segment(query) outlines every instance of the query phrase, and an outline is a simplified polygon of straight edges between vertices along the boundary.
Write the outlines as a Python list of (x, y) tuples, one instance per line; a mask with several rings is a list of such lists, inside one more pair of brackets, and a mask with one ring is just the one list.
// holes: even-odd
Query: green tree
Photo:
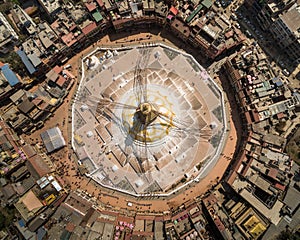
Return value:
[(10, 2), (5, 2), (1, 4), (0, 5), (0, 12), (3, 13), (10, 12), (8, 11), (12, 8), (13, 4)]
[(0, 60), (4, 63), (8, 63), (12, 69), (14, 71), (19, 74), (19, 75), (23, 77), (27, 75), (26, 69), (24, 64), (23, 63), (21, 59), (17, 53), (13, 51), (11, 51), (11, 52), (4, 56), (0, 58)]
[(12, 222), (15, 217), (16, 211), (17, 210), (13, 207), (6, 207), (4, 208), (0, 208), (0, 230), (4, 229), (4, 228), (9, 226)]
[(0, 230), (4, 229), (5, 227), (5, 217), (0, 211)]

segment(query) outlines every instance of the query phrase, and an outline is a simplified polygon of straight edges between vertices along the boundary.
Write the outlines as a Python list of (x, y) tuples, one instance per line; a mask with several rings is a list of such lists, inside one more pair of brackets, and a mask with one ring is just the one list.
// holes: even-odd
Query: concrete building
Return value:
[(36, 25), (32, 19), (19, 5), (15, 5), (11, 12), (13, 20), (18, 28), (21, 30), (25, 30), (29, 35), (35, 34), (36, 32)]
[(43, 206), (43, 205), (36, 195), (31, 189), (29, 192), (19, 199), (20, 200), (16, 203), (15, 204), (16, 209), (18, 210), (22, 217), (26, 222), (28, 221), (35, 216), (35, 215)]
[(89, 17), (88, 16), (88, 15), (85, 7), (79, 4), (74, 5), (70, 2), (67, 2), (65, 7), (64, 11), (68, 13), (76, 24), (80, 24)]
[(270, 31), (277, 43), (283, 51), (292, 61), (296, 63), (300, 63), (300, 5), (294, 4), (288, 11), (281, 14), (279, 16), (274, 22), (271, 26)]
[(18, 40), (18, 36), (17, 34), (9, 23), (6, 19), (4, 15), (0, 12), (0, 53), (4, 53), (2, 54), (8, 53), (17, 42)]
[(254, 1), (250, 4), (248, 3), (251, 7), (253, 12), (256, 16), (259, 23), (262, 29), (270, 32), (273, 38), (280, 48), (293, 63), (298, 64), (300, 61), (300, 39), (299, 41), (300, 33), (299, 31), (300, 27), (300, 9), (299, 2), (295, 1), (283, 1), (268, 1), (264, 3), (258, 1)]
[(22, 43), (22, 45), (17, 52), (27, 69), (30, 74), (35, 74), (40, 77), (45, 75), (43, 74), (48, 71), (50, 66), (52, 66), (59, 61), (65, 58), (65, 54), (61, 54), (66, 50), (66, 45), (61, 41), (60, 37), (50, 26), (47, 22), (42, 22), (37, 25), (35, 34)]
[(23, 151), (20, 150), (19, 138), (14, 132), (7, 124), (7, 122), (1, 119), (0, 124), (0, 147), (1, 151), (0, 152), (1, 156), (0, 160), (1, 164), (0, 173), (4, 175), (11, 173), (13, 170), (17, 168), (27, 159), (23, 152)]
[(70, 48), (75, 48), (78, 43), (78, 39), (82, 39), (81, 32), (77, 27), (74, 21), (68, 18), (67, 14), (64, 12), (62, 12), (58, 14), (57, 15), (58, 18), (51, 24), (51, 27), (54, 31), (60, 38), (65, 45)]
[(61, 6), (60, 1), (56, 0), (38, 0), (38, 1), (44, 10), (50, 18), (51, 20), (55, 18), (56, 14), (62, 10)]
[[(243, 50), (233, 57), (225, 62), (223, 66), (225, 73), (233, 88), (236, 99), (240, 107), (240, 115), (244, 125), (244, 143), (228, 177), (227, 181), (236, 192), (251, 205), (253, 209), (259, 212), (270, 221), (273, 225), (277, 226), (283, 218), (284, 214), (281, 214), (282, 209), (286, 208), (283, 198), (288, 186), (288, 177), (291, 167), (291, 158), (282, 152), (286, 144), (286, 138), (282, 136), (277, 126), (288, 117), (295, 116), (295, 109), (299, 104), (299, 94), (287, 87), (288, 82), (287, 79), (274, 71), (265, 56), (259, 51), (257, 47), (252, 46)], [(254, 218), (251, 214), (240, 221), (238, 225), (240, 229), (247, 238), (255, 239), (260, 237), (266, 229), (266, 225), (255, 216)]]
[(250, 208), (244, 212), (235, 222), (238, 227), (247, 239), (257, 239), (264, 233), (267, 228), (269, 224), (265, 221), (251, 208)]

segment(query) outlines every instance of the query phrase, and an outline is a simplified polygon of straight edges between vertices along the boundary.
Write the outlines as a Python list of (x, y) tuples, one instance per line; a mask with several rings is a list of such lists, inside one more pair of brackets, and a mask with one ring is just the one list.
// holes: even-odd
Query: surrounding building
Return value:
[(272, 35), (276, 42), (288, 57), (298, 64), (300, 63), (300, 4), (295, 4), (286, 11), (278, 15), (279, 16), (270, 27), (270, 31)]
[(8, 97), (15, 92), (18, 88), (22, 87), (22, 83), (20, 79), (10, 68), (8, 64), (3, 64), (1, 61), (0, 64), (0, 99), (4, 99)]
[(2, 13), (0, 13), (0, 53), (4, 53), (3, 54), (7, 53), (13, 49), (13, 48), (17, 43), (19, 38), (17, 34), (13, 28)]
[(13, 20), (16, 25), (21, 31), (25, 31), (28, 35), (32, 35), (36, 33), (36, 27), (37, 27), (35, 23), (32, 19), (19, 5), (15, 5), (11, 12)]
[(57, 127), (49, 129), (45, 132), (41, 133), (41, 137), (44, 144), (46, 148), (48, 153), (50, 153), (63, 147), (66, 145), (65, 141), (59, 128)]
[(3, 119), (2, 118), (0, 122), (0, 126), (1, 151), (1, 174), (4, 175), (8, 174), (12, 171), (16, 169), (27, 159), (23, 152), (21, 148), (20, 139), (16, 133), (11, 129)]
[(271, 35), (275, 42), (292, 62), (296, 65), (300, 63), (299, 57), (300, 57), (299, 53), (300, 47), (299, 32), (300, 24), (299, 26), (300, 10), (300, 6), (298, 1), (255, 1), (247, 4), (251, 6), (254, 13), (256, 15), (261, 27), (266, 31), (269, 31)]
[[(268, 1), (246, 0), (243, 5), (247, 7), (246, 12), (237, 10), (241, 3), (237, 1), (199, 0), (173, 2), (146, 0), (133, 1), (89, 0), (78, 3), (71, 1), (39, 0), (39, 14), (43, 14), (43, 20), (30, 14), (30, 9), (23, 9), (22, 5), (15, 5), (0, 13), (0, 58), (5, 58), (12, 51), (16, 51), (25, 65), (29, 75), (22, 78), (12, 70), (9, 64), (0, 62), (0, 192), (1, 214), (13, 221), (0, 232), (0, 239), (74, 239), (172, 239), (213, 239), (223, 240), (258, 239), (267, 240), (272, 239), (282, 231), (299, 236), (300, 206), (299, 167), (295, 158), (286, 153), (287, 144), (299, 129), (299, 118), (300, 100), (299, 87), (293, 88), (297, 75), (280, 69), (273, 62), (278, 60), (265, 54), (259, 45), (274, 44), (281, 49), (279, 58), (287, 58), (295, 66), (300, 63), (299, 35), (300, 12), (299, 1)], [(189, 47), (195, 56), (201, 54), (210, 67), (209, 72), (212, 79), (220, 79), (220, 84), (228, 91), (225, 103), (233, 104), (232, 112), (220, 113), (219, 108), (213, 109), (212, 119), (235, 113), (234, 106), (238, 107), (234, 122), (238, 127), (238, 147), (231, 157), (220, 154), (231, 162), (223, 177), (210, 182), (208, 191), (198, 194), (196, 187), (200, 179), (195, 179), (193, 173), (201, 168), (200, 159), (188, 175), (183, 173), (178, 159), (173, 159), (171, 153), (179, 146), (174, 139), (162, 145), (175, 147), (170, 151), (162, 151), (153, 156), (157, 173), (161, 174), (163, 168), (170, 170), (179, 168), (181, 184), (191, 177), (191, 183), (182, 186), (183, 193), (175, 193), (177, 198), (174, 202), (172, 197), (159, 196), (155, 192), (162, 187), (156, 182), (137, 198), (125, 197), (125, 193), (119, 194), (119, 190), (131, 191), (142, 187), (142, 181), (131, 181), (128, 174), (123, 182), (118, 180), (121, 167), (131, 169), (140, 178), (138, 161), (126, 162), (128, 156), (121, 151), (117, 135), (110, 133), (111, 127), (104, 115), (99, 115), (99, 105), (87, 105), (87, 101), (78, 105), (76, 122), (72, 123), (72, 117), (65, 116), (62, 123), (47, 120), (58, 111), (71, 111), (68, 106), (92, 93), (99, 94), (98, 86), (105, 88), (103, 94), (113, 101), (119, 96), (130, 96), (125, 83), (134, 79), (133, 72), (137, 71), (134, 55), (126, 55), (131, 48), (117, 41), (119, 49), (94, 51), (100, 38), (108, 33), (117, 32), (125, 35), (136, 29), (146, 32), (158, 26), (179, 39), (179, 48)], [(208, 74), (186, 53), (187, 58), (181, 57), (167, 48), (163, 49), (151, 42), (151, 35), (146, 43), (139, 39), (129, 45), (140, 44), (133, 52), (141, 54), (140, 62), (147, 62), (152, 71), (151, 80), (166, 83), (171, 93), (180, 97), (180, 107), (185, 118), (190, 118), (187, 109), (198, 107), (203, 110), (204, 106), (187, 91), (202, 79), (204, 85), (200, 85), (207, 100), (211, 91), (215, 99), (221, 98), (210, 83)], [(81, 66), (64, 65), (67, 60), (80, 52), (82, 61)], [(249, 33), (244, 13), (260, 23)], [(73, 74), (75, 70), (87, 80), (87, 85), (81, 89)], [(169, 208), (162, 213), (153, 207), (157, 200), (165, 201)], [(82, 90), (82, 94), (65, 101), (66, 96), (73, 91), (72, 87)], [(98, 169), (94, 170), (89, 158), (105, 155), (97, 164)], [(188, 84), (176, 75), (180, 71), (194, 81)], [(87, 58), (83, 50), (91, 44), (94, 52)], [(225, 130), (217, 119), (209, 128)], [(172, 179), (163, 174), (161, 183), (168, 185)], [(97, 180), (111, 188), (98, 190)], [(259, 38), (259, 28), (264, 30), (268, 39)], [(70, 124), (76, 125), (81, 130), (73, 134)], [(144, 55), (150, 49), (154, 50), (147, 61)], [(67, 149), (73, 143), (80, 150), (75, 153), (74, 149)], [(59, 129), (67, 123), (69, 131), (63, 132)], [(194, 151), (189, 151), (187, 157), (196, 159)], [(131, 73), (124, 73), (126, 64), (130, 65)], [(95, 84), (94, 78), (100, 76), (104, 80)], [(187, 138), (187, 146), (193, 146), (192, 138)], [(0, 1), (1, 7), (11, 6), (5, 1)], [(219, 138), (212, 138), (210, 144), (214, 146)], [(176, 82), (178, 88), (172, 88), (171, 80)], [(86, 177), (94, 174), (98, 174), (96, 179)], [(187, 97), (193, 104), (184, 104)], [(88, 129), (96, 124), (95, 132)], [(102, 199), (113, 199), (111, 203)]]
[[(56, 66), (47, 73), (45, 75), (47, 81), (44, 84), (40, 85), (38, 89), (32, 92), (20, 89), (9, 97), (11, 103), (7, 105), (7, 107), (2, 109), (2, 116), (13, 129), (18, 132), (29, 132), (40, 128), (44, 125), (44, 121), (52, 115), (52, 112), (62, 104), (64, 98), (68, 95), (70, 87), (74, 84), (74, 76), (69, 71), (58, 66)], [(16, 83), (16, 79), (13, 77), (14, 83)], [(15, 76), (11, 72), (10, 76)]]
[[(224, 63), (223, 68), (225, 74), (230, 82), (234, 92), (236, 100), (240, 107), (240, 114), (244, 123), (244, 134), (245, 139), (240, 151), (228, 177), (227, 182), (232, 188), (238, 194), (250, 204), (273, 224), (276, 226), (281, 223), (283, 214), (282, 213), (286, 207), (284, 203), (284, 197), (289, 186), (290, 177), (289, 176), (293, 163), (291, 159), (283, 151), (287, 139), (297, 125), (298, 118), (299, 94), (288, 87), (289, 83), (287, 79), (273, 70), (269, 62), (262, 54), (257, 47), (251, 46), (234, 55)], [(264, 231), (267, 228), (259, 226), (260, 231)], [(286, 212), (288, 219), (290, 215)]]
[(38, 0), (38, 1), (42, 7), (44, 11), (50, 19), (51, 20), (55, 19), (56, 18), (56, 14), (62, 10), (62, 7), (59, 1), (57, 0)]

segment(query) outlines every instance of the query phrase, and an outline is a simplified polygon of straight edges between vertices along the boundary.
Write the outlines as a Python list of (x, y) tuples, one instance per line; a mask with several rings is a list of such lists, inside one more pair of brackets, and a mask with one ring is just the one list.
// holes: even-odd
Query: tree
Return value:
[(19, 74), (19, 75), (23, 77), (27, 75), (26, 69), (24, 64), (23, 63), (21, 59), (17, 53), (13, 51), (11, 51), (5, 56), (1, 58), (0, 59), (2, 62), (7, 63), (9, 64), (13, 71), (14, 71)]
[(3, 13), (9, 12), (9, 11), (12, 7), (13, 6), (11, 2), (5, 2), (1, 4), (0, 5), (0, 12)]
[(11, 224), (12, 224), (13, 219), (15, 218), (16, 210), (14, 207), (6, 207), (4, 208), (0, 208), (0, 230), (1, 230), (7, 227)]
[(4, 229), (5, 227), (5, 217), (0, 211), (0, 230)]

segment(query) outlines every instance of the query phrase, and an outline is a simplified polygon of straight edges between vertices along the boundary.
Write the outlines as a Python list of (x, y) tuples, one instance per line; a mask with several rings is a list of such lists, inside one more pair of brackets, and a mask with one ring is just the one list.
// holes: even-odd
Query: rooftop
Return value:
[(18, 56), (19, 55), (27, 70), (30, 74), (33, 74), (36, 70), (34, 66), (30, 61), (25, 52), (19, 49), (17, 52)]
[(54, 128), (49, 129), (41, 134), (41, 137), (44, 144), (46, 148), (48, 153), (52, 152), (61, 148), (65, 146), (66, 144), (61, 132), (59, 128), (58, 127), (54, 127)]
[(51, 14), (55, 14), (57, 11), (61, 9), (61, 5), (59, 1), (60, 0), (38, 0), (41, 5), (42, 5), (45, 10), (46, 8), (47, 13), (51, 15)]
[(95, 10), (97, 8), (95, 3), (93, 2), (89, 2), (85, 3), (85, 5), (87, 8), (89, 12), (91, 12)]
[(17, 26), (22, 25), (19, 27), (25, 27), (27, 31), (30, 35), (35, 33), (36, 31), (36, 25), (32, 19), (19, 5), (15, 5), (12, 11), (11, 12), (14, 20)]
[(0, 68), (4, 76), (7, 80), (10, 86), (12, 87), (18, 84), (19, 82), (20, 84), (20, 81), (16, 75), (10, 68), (8, 64), (3, 65), (5, 66), (0, 66)]
[(87, 35), (92, 31), (97, 28), (97, 26), (95, 22), (92, 22), (90, 23), (84, 27), (82, 28), (82, 32), (86, 35)]
[[(276, 201), (273, 207), (271, 208), (266, 207), (264, 203), (263, 203), (245, 188), (242, 188), (240, 195), (262, 214), (269, 219), (270, 219), (270, 222), (276, 225), (279, 223), (282, 217), (280, 214), (280, 211), (284, 204), (281, 201), (277, 200)], [(238, 185), (240, 184), (236, 181), (234, 184), (237, 188), (241, 188), (242, 187)]]
[(0, 26), (0, 46), (5, 43), (6, 40), (10, 41), (10, 39), (18, 39), (18, 35), (17, 34), (13, 29), (2, 13), (0, 11), (0, 20), (2, 24)]
[(40, 177), (42, 177), (46, 175), (47, 174), (51, 173), (52, 171), (49, 166), (46, 162), (42, 155), (38, 155), (40, 154), (35, 154), (35, 155), (28, 158), (28, 162), (30, 163), (34, 170), (38, 175)]
[(103, 18), (100, 12), (96, 11), (92, 14), (93, 17), (97, 23), (101, 21), (102, 19), (103, 21)]
[(18, 106), (18, 109), (25, 114), (28, 114), (35, 106), (30, 100), (26, 98), (25, 100), (21, 102)]
[(284, 14), (280, 15), (280, 19), (282, 20), (292, 33), (296, 33), (297, 37), (299, 35), (300, 23), (300, 6), (296, 7), (295, 7), (288, 11), (283, 13)]

